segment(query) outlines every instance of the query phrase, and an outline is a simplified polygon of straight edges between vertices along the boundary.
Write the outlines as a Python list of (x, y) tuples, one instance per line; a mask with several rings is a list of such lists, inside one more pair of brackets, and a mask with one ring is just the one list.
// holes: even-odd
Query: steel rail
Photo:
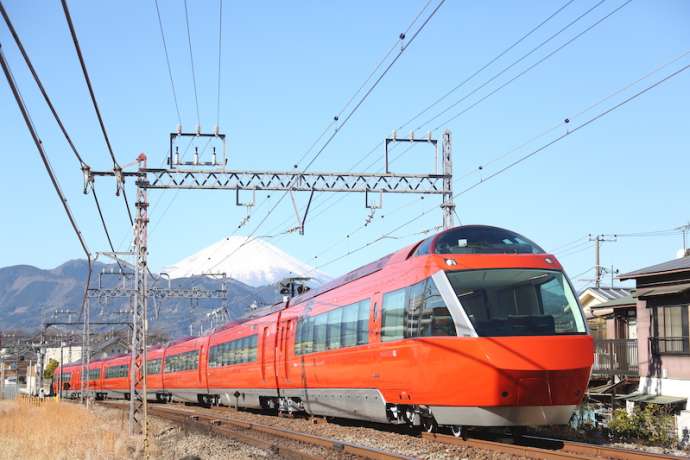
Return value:
[(538, 459), (602, 459), (625, 460), (662, 459), (680, 460), (682, 457), (652, 453), (570, 441), (561, 439), (537, 436), (524, 436), (523, 439), (528, 442), (557, 443), (558, 447), (553, 449), (493, 441), (474, 439), (464, 440), (453, 436), (434, 433), (422, 433), (422, 438), (436, 441), (441, 443), (468, 447), (472, 447), (528, 457)]
[(225, 425), (240, 429), (256, 432), (286, 440), (294, 441), (317, 447), (321, 447), (338, 454), (347, 454), (358, 457), (374, 460), (408, 459), (408, 457), (363, 446), (349, 443), (330, 438), (322, 437), (300, 432), (232, 419), (227, 414), (220, 411), (209, 411), (204, 408), (195, 408), (193, 406), (182, 410), (169, 408), (153, 407), (148, 410), (153, 415), (165, 417), (170, 414), (186, 414), (186, 418), (191, 418), (196, 421), (205, 421), (215, 428)]
[(547, 437), (543, 436), (524, 436), (524, 440), (533, 440), (539, 442), (556, 442), (562, 444), (561, 451), (598, 458), (603, 458), (619, 460), (669, 459), (680, 459), (684, 457), (638, 451), (628, 449), (611, 447)]

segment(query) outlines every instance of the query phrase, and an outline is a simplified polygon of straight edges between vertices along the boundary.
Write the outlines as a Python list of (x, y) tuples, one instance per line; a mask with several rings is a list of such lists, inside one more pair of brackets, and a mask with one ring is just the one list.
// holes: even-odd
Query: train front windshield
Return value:
[(448, 278), (462, 306), (479, 336), (537, 336), (579, 334), (586, 333), (585, 323), (574, 294), (563, 273), (558, 271), (531, 269), (490, 269), (447, 272)]

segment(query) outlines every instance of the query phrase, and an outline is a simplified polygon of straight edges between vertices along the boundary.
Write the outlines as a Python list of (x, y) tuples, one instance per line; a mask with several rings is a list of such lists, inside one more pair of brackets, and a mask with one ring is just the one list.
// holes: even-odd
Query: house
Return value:
[(590, 311), (593, 319), (600, 321), (603, 326), (601, 330), (604, 338), (595, 338), (595, 357), (592, 375), (592, 381), (599, 379), (612, 380), (616, 382), (626, 379), (637, 381), (639, 373), (639, 365), (637, 335), (637, 301), (632, 294), (631, 294), (591, 306)]
[(665, 404), (675, 412), (679, 436), (686, 438), (690, 435), (690, 407), (687, 403), (690, 399), (690, 337), (688, 304), (690, 304), (690, 253), (684, 257), (641, 269), (618, 276), (622, 280), (634, 280), (637, 286), (633, 294), (636, 301), (637, 331), (637, 338), (639, 357), (639, 385), (637, 391), (624, 397), (629, 407), (633, 405), (650, 403)]
[(106, 358), (112, 356), (128, 353), (130, 345), (127, 339), (117, 335), (115, 335), (97, 344), (92, 347), (91, 359), (93, 360)]
[(630, 289), (619, 287), (588, 287), (579, 293), (578, 298), (582, 307), (592, 335), (596, 339), (607, 339), (607, 327), (605, 320), (599, 317), (593, 316), (592, 308), (603, 303), (627, 297), (631, 294)]

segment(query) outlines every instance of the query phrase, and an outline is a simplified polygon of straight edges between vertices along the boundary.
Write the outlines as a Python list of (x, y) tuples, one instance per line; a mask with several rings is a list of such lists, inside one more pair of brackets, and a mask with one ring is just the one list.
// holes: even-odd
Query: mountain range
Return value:
[[(161, 331), (172, 337), (195, 334), (228, 320), (236, 320), (246, 316), (252, 307), (272, 304), (280, 299), (279, 280), (291, 276), (319, 276), (317, 282), (327, 280), (327, 276), (266, 242), (257, 239), (247, 244), (245, 237), (231, 237), (210, 246), (164, 270), (171, 279), (171, 287), (214, 289), (220, 288), (220, 280), (202, 274), (212, 272), (226, 274), (227, 299), (175, 299), (149, 299), (149, 326), (151, 330)], [(37, 330), (43, 323), (57, 318), (53, 313), (57, 310), (72, 311), (71, 320), (78, 320), (88, 271), (87, 261), (82, 259), (69, 261), (53, 269), (43, 269), (28, 265), (17, 265), (0, 268), (0, 331), (13, 330)], [(129, 307), (128, 299), (101, 298), (90, 301), (92, 321), (125, 320), (121, 312)], [(91, 287), (114, 288), (122, 278), (111, 274), (119, 271), (118, 265), (95, 262), (92, 271)], [(210, 313), (222, 306), (228, 313), (222, 320), (217, 318), (212, 322)], [(149, 286), (167, 287), (166, 281), (150, 279)], [(60, 321), (68, 320), (69, 315), (61, 314)]]

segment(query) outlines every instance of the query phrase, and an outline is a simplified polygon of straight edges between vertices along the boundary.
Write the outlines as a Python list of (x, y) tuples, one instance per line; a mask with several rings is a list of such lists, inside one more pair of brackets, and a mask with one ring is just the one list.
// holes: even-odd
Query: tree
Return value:
[(51, 358), (46, 366), (44, 370), (44, 378), (47, 379), (52, 379), (56, 368), (58, 367), (59, 363), (57, 360)]

